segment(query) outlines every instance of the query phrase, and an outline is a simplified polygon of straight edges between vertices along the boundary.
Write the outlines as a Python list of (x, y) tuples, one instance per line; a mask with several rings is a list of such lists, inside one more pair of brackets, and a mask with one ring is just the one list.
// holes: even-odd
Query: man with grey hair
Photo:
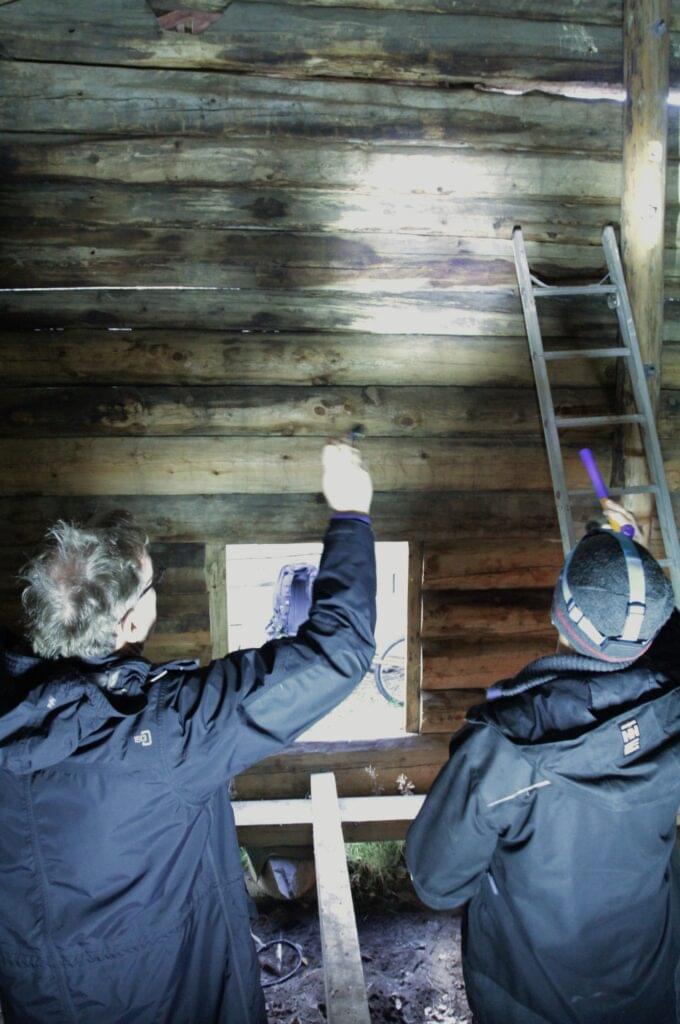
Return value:
[(253, 943), (228, 785), (234, 775), (287, 745), (348, 695), (367, 671), (374, 651), (375, 597), (374, 546), (369, 514), (373, 485), (356, 449), (343, 444), (325, 447), (323, 493), (334, 512), (327, 532), (309, 618), (296, 635), (228, 655), (202, 668), (192, 660), (154, 666), (141, 656), (141, 646), (156, 620), (156, 577), (144, 535), (126, 515), (82, 527), (60, 522), (51, 530), (46, 548), (26, 569), (24, 599), (29, 647), (4, 643), (0, 648), (0, 784), (0, 998), (6, 1024), (164, 1024), (262, 1024), (267, 1018)]

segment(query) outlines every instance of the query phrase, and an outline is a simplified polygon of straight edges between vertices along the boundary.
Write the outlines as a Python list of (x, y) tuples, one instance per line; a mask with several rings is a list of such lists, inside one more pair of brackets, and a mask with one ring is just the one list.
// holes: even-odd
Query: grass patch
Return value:
[(345, 847), (352, 890), (356, 896), (371, 899), (382, 899), (400, 894), (408, 883), (408, 874), (403, 855), (404, 843), (400, 840), (379, 842), (347, 843)]

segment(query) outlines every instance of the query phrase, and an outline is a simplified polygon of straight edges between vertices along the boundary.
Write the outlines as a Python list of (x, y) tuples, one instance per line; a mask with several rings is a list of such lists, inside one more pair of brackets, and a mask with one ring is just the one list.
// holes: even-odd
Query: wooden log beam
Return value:
[(212, 643), (212, 659), (223, 658), (228, 652), (228, 628), (226, 564), (226, 542), (206, 544), (205, 555), (205, 575), (208, 592), (210, 631)]
[(412, 541), (409, 545), (409, 563), (407, 605), (407, 633), (406, 637), (407, 649), (406, 673), (405, 726), (407, 732), (418, 733), (420, 728), (420, 692), (422, 680), (422, 627), (423, 607), (424, 543)]
[(424, 590), (492, 590), (542, 588), (553, 586), (564, 560), (559, 538), (544, 540), (537, 538), (509, 541), (504, 537), (481, 540), (467, 537), (463, 534), (444, 546), (426, 546), (423, 583)]
[(448, 640), (427, 640), (423, 648), (423, 690), (440, 690), (485, 688), (502, 678), (512, 677), (531, 661), (554, 652), (556, 645), (556, 634), (547, 630), (543, 636), (503, 637), (489, 636), (487, 631), (480, 630), (480, 638)]
[(508, 638), (520, 636), (540, 637), (552, 633), (550, 613), (552, 594), (551, 590), (478, 591), (430, 591), (423, 594), (423, 635), (424, 639), (448, 637), (472, 640), (480, 638)]
[[(664, 333), (664, 214), (666, 180), (669, 73), (669, 30), (670, 0), (624, 0), (624, 82), (626, 90), (623, 148), (623, 188), (621, 210), (622, 258), (643, 361), (651, 368), (648, 383), (652, 407), (656, 409), (660, 388), (661, 356)], [(630, 486), (649, 483), (649, 474), (639, 428), (635, 426), (622, 429), (614, 466), (615, 478)], [(651, 535), (654, 501), (650, 495), (627, 497), (626, 504), (635, 513), (647, 543)], [(620, 368), (620, 398), (623, 411), (632, 411), (634, 407), (627, 378)]]
[(484, 702), (486, 698), (484, 690), (475, 690), (453, 689), (450, 690), (423, 691), (422, 696), (421, 727), (422, 733), (439, 733), (450, 734), (457, 731), (464, 723), (466, 714), (470, 707)]

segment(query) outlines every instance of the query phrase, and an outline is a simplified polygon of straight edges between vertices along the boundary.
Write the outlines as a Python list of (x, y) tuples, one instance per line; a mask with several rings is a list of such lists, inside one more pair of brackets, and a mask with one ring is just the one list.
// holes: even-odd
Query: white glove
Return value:
[(343, 442), (331, 442), (324, 446), (322, 455), (323, 473), (323, 492), (327, 502), (333, 511), (352, 511), (367, 514), (369, 513), (373, 490), (371, 478), (367, 470), (363, 466), (360, 453), (357, 448)]

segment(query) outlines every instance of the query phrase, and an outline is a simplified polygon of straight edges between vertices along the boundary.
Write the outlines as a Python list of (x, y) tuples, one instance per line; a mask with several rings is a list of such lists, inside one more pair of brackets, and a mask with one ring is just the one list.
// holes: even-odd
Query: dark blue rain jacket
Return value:
[(202, 669), (191, 661), (155, 666), (140, 658), (113, 657), (99, 661), (45, 661), (6, 646), (0, 653), (0, 989), (6, 1024), (260, 1024), (266, 1019), (228, 790), (229, 778), (284, 747), (349, 694), (369, 667), (374, 648), (375, 572), (372, 530), (365, 521), (333, 520), (327, 534), (310, 617), (296, 636), (230, 655)]
[(649, 653), (630, 667), (611, 672), (604, 663), (574, 655), (539, 659), (519, 674), (527, 691), (471, 709), (466, 727), (452, 739), (450, 760), (437, 778), (407, 837), (406, 858), (418, 894), (431, 906), (446, 910), (467, 902), (463, 939), (463, 962), (468, 998), (478, 1024), (673, 1024), (680, 1019), (676, 970), (680, 956), (680, 866), (676, 836), (676, 815), (680, 802), (680, 622), (677, 612)]

